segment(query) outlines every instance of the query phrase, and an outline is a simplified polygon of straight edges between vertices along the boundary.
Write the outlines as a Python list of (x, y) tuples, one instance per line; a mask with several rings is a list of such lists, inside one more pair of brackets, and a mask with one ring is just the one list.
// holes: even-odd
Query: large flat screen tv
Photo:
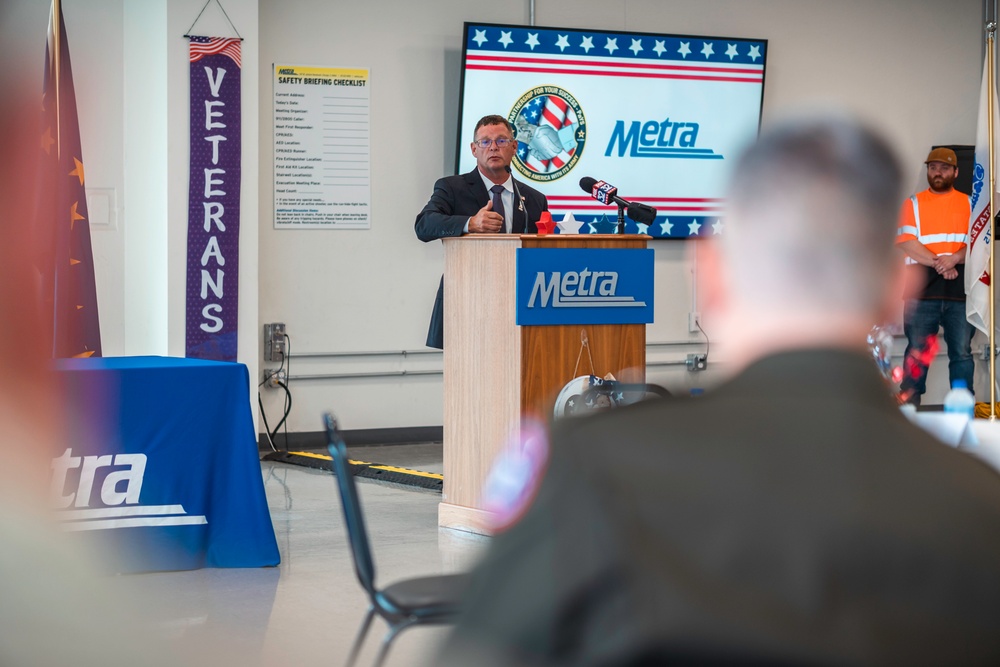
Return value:
[(723, 190), (729, 165), (740, 148), (757, 137), (762, 109), (767, 40), (471, 23), (464, 24), (464, 49), (456, 167), (460, 174), (476, 168), (470, 146), (476, 121), (487, 114), (502, 114), (515, 126), (519, 149), (512, 165), (516, 177), (546, 194), (555, 221), (570, 215), (582, 224), (581, 233), (612, 233), (617, 221), (617, 206), (602, 204), (580, 189), (580, 178), (589, 177), (617, 186), (619, 197), (656, 207), (659, 215), (647, 226), (626, 219), (626, 233), (643, 233), (662, 238), (691, 238), (723, 233)]

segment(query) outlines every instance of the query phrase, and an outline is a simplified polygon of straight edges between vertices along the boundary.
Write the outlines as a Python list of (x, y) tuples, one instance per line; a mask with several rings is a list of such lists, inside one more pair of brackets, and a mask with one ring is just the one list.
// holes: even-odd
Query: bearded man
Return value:
[(953, 188), (958, 173), (957, 156), (953, 150), (941, 147), (932, 150), (925, 161), (929, 188), (909, 198), (901, 207), (897, 232), (896, 244), (906, 255), (908, 267), (906, 302), (904, 306), (904, 329), (908, 342), (904, 358), (904, 375), (900, 389), (907, 402), (919, 405), (926, 388), (926, 376), (935, 349), (939, 327), (943, 329), (949, 360), (950, 385), (963, 380), (969, 391), (973, 390), (974, 361), (971, 352), (972, 327), (967, 320), (964, 272), (970, 211), (969, 197)]

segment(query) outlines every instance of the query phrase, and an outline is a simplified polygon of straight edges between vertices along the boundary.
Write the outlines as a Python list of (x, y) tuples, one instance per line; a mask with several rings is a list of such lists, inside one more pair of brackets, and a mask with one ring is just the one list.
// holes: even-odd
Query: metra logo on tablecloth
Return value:
[(52, 460), (52, 491), (56, 507), (60, 510), (57, 516), (67, 530), (81, 531), (160, 526), (200, 525), (209, 523), (204, 515), (188, 515), (182, 505), (141, 505), (140, 498), (148, 460), (145, 454), (112, 454), (85, 456), (74, 456), (71, 448), (67, 448), (62, 455)]

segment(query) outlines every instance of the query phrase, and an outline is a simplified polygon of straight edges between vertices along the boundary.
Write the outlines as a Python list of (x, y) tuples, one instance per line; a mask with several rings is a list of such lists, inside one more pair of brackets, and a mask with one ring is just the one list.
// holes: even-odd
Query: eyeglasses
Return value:
[(513, 142), (513, 139), (499, 138), (493, 140), (485, 138), (473, 142), (483, 149), (488, 149), (494, 142), (496, 146), (501, 149), (506, 147)]

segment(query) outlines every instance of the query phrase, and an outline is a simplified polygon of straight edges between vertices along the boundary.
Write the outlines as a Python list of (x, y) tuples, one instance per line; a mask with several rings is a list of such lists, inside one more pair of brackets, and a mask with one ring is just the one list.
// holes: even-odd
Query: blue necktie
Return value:
[(503, 185), (494, 185), (491, 189), (493, 196), (493, 211), (499, 214), (504, 221), (503, 222), (500, 229), (497, 233), (506, 233), (505, 211), (501, 196), (504, 190)]

